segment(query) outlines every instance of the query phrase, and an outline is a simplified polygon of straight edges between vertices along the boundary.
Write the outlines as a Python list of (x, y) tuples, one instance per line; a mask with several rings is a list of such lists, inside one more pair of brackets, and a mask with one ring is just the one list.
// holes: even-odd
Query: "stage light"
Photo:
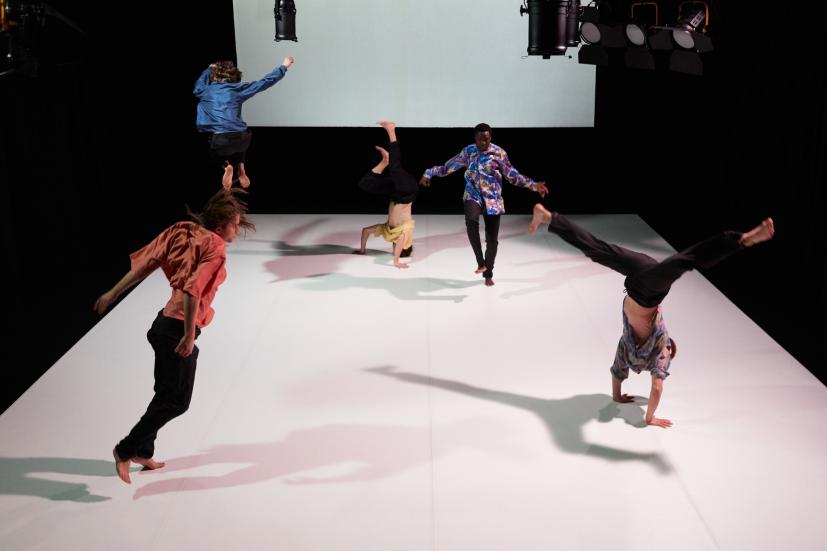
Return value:
[(646, 39), (649, 29), (659, 26), (659, 9), (657, 2), (646, 1), (644, 2), (635, 2), (630, 7), (630, 19), (625, 28), (626, 39), (633, 45), (639, 47), (645, 45), (647, 41)]
[(582, 40), (588, 44), (598, 44), (601, 39), (601, 35), (598, 24), (599, 24), (600, 16), (597, 8), (593, 6), (588, 6), (583, 9), (580, 18), (580, 36)]
[(275, 33), (275, 41), (288, 40), (297, 42), (295, 20), (296, 9), (293, 0), (276, 0), (274, 11), (276, 32)]
[(529, 20), (528, 55), (539, 55), (548, 60), (553, 55), (564, 55), (569, 45), (577, 46), (576, 30), (579, 7), (579, 0), (524, 0), (524, 4), (520, 8), (520, 15), (528, 14)]

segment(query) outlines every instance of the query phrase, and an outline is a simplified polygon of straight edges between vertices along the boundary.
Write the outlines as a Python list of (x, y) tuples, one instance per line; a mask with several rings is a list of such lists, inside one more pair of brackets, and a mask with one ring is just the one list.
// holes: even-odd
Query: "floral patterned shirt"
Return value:
[(462, 202), (473, 201), (484, 207), (486, 212), (491, 215), (504, 214), (505, 210), (502, 195), (502, 180), (503, 176), (512, 185), (536, 190), (539, 183), (521, 174), (511, 165), (507, 153), (500, 147), (492, 143), (484, 153), (474, 144), (467, 146), (458, 154), (441, 166), (435, 166), (425, 171), (424, 176), (428, 178), (445, 176), (465, 167), (466, 186)]
[(649, 371), (660, 379), (664, 379), (670, 375), (668, 371), (671, 360), (671, 353), (665, 348), (669, 341), (669, 336), (667, 332), (660, 308), (652, 320), (652, 330), (648, 338), (640, 344), (636, 343), (635, 335), (624, 310), (623, 313), (623, 333), (619, 341), (614, 362), (611, 368), (611, 372), (618, 380), (623, 381), (628, 377), (629, 369), (639, 374), (643, 370)]

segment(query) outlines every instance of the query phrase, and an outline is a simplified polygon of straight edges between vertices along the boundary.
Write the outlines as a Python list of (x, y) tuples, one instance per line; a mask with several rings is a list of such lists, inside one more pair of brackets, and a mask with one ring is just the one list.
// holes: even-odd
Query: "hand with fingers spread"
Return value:
[(646, 420), (648, 425), (657, 426), (663, 428), (668, 428), (672, 427), (672, 423), (670, 420), (653, 417)]

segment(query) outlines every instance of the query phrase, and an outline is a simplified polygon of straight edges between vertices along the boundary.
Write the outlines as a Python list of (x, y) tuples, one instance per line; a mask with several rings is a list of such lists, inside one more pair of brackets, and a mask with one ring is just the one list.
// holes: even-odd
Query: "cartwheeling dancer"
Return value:
[(412, 216), (412, 204), (416, 197), (418, 186), (416, 179), (401, 166), (401, 152), (396, 136), (394, 122), (384, 120), (376, 122), (386, 130), (390, 142), (387, 150), (379, 146), (375, 146), (382, 156), (382, 160), (359, 181), (359, 187), (368, 192), (390, 196), (388, 218), (385, 223), (377, 224), (363, 228), (361, 233), (360, 248), (353, 253), (365, 255), (369, 235), (380, 236), (393, 245), (394, 266), (401, 269), (409, 268), (408, 264), (402, 263), (399, 259), (411, 256), (413, 249), (413, 237), (415, 222)]
[(194, 343), (202, 329), (210, 323), (214, 314), (211, 304), (219, 286), (226, 278), (226, 244), (233, 241), (241, 229), (254, 229), (254, 225), (245, 217), (246, 205), (235, 196), (242, 190), (222, 190), (209, 200), (201, 214), (189, 213), (194, 221), (178, 222), (165, 230), (146, 246), (130, 255), (131, 269), (115, 286), (97, 299), (93, 309), (101, 315), (124, 292), (158, 268), (162, 269), (172, 289), (171, 297), (157, 316), (146, 335), (155, 353), (154, 376), (154, 395), (141, 419), (113, 450), (117, 475), (126, 483), (130, 483), (130, 465), (133, 461), (147, 469), (162, 468), (164, 464), (153, 459), (157, 432), (169, 421), (185, 412), (190, 405), (199, 349)]
[(660, 307), (674, 282), (687, 271), (712, 267), (737, 252), (771, 239), (775, 233), (772, 219), (768, 218), (747, 233), (726, 231), (698, 243), (659, 262), (647, 255), (604, 242), (558, 213), (551, 213), (539, 203), (535, 205), (528, 233), (533, 234), (540, 225), (548, 224), (548, 230), (580, 250), (590, 259), (626, 276), (624, 283), (627, 295), (623, 301), (623, 331), (611, 369), (612, 379), (612, 398), (619, 403), (633, 402), (633, 397), (621, 393), (621, 384), (627, 378), (630, 369), (638, 374), (643, 370), (651, 372), (651, 389), (645, 417), (647, 424), (667, 428), (672, 426), (672, 421), (654, 416), (663, 392), (663, 382), (669, 374), (669, 367), (677, 352), (677, 345), (667, 332)]

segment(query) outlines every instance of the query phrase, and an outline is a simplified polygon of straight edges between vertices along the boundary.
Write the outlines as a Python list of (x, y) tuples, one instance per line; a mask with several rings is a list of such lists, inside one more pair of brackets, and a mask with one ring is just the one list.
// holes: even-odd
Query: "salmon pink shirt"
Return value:
[(195, 319), (196, 325), (202, 329), (210, 323), (214, 315), (214, 311), (211, 305), (218, 287), (226, 278), (226, 243), (219, 235), (193, 222), (179, 222), (166, 229), (146, 246), (130, 255), (132, 272), (141, 280), (160, 267), (166, 276), (172, 289), (172, 294), (163, 311), (163, 315), (172, 318), (184, 320), (184, 292), (194, 298), (198, 308)]

